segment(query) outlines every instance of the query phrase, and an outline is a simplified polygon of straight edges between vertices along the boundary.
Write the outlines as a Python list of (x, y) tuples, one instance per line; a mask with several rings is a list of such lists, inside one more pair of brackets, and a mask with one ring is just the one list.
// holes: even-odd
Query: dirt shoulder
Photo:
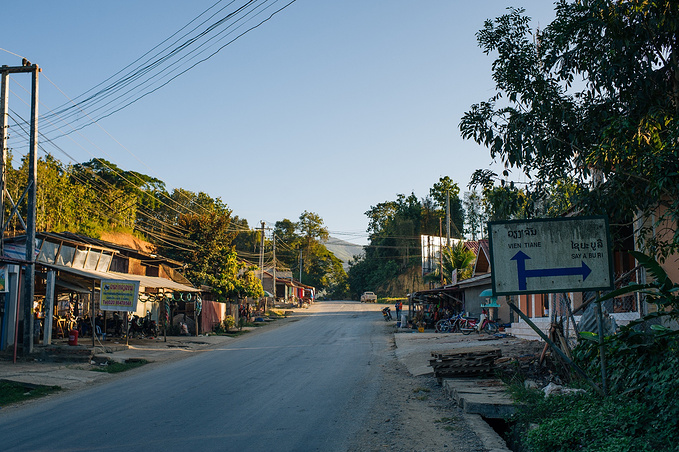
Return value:
[[(397, 358), (395, 341), (391, 337), (392, 346), (390, 352), (381, 362), (383, 379), (373, 408), (366, 422), (365, 427), (359, 434), (350, 448), (349, 452), (380, 451), (393, 451), (397, 452), (416, 451), (438, 451), (449, 450), (459, 452), (479, 452), (487, 450), (466, 421), (464, 412), (448, 397), (432, 375), (412, 375), (404, 364)], [(385, 333), (391, 334), (390, 327)]]
[(424, 450), (428, 451), (447, 450), (463, 452), (496, 450), (488, 444), (500, 443), (498, 450), (506, 450), (497, 436), (490, 429), (478, 415), (468, 415), (446, 395), (442, 386), (438, 384), (428, 364), (432, 351), (447, 351), (470, 347), (486, 347), (499, 348), (506, 359), (532, 359), (541, 351), (544, 344), (536, 341), (527, 341), (509, 337), (492, 339), (486, 335), (474, 335), (397, 332), (388, 327), (385, 334), (392, 334), (392, 345), (390, 353), (383, 361), (383, 379), (375, 405), (366, 423), (365, 428), (356, 439), (356, 444), (351, 448), (350, 452), (369, 451), (394, 451), (399, 452)]

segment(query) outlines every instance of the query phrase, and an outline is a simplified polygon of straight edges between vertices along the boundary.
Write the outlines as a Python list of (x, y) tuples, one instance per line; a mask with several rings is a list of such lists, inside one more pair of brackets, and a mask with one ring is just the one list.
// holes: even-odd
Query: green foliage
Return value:
[[(531, 452), (569, 452), (573, 451), (602, 452), (670, 451), (675, 449), (672, 435), (676, 434), (676, 427), (662, 428), (653, 412), (641, 401), (634, 397), (622, 395), (608, 397), (603, 399), (596, 394), (585, 394), (552, 396), (539, 399), (521, 409), (514, 419), (518, 426), (526, 430), (522, 443)], [(534, 429), (529, 429), (530, 424), (537, 425)]]
[(348, 279), (351, 295), (356, 298), (365, 291), (375, 291), (382, 286), (421, 263), (421, 253), (420, 234), (439, 235), (439, 218), (445, 218), (447, 193), (450, 193), (450, 205), (453, 236), (461, 237), (464, 223), (464, 218), (458, 185), (447, 176), (439, 179), (430, 190), (430, 195), (420, 201), (414, 193), (408, 195), (398, 194), (395, 200), (383, 202), (371, 207), (366, 213), (369, 222), (367, 231), (370, 235), (370, 243), (365, 249), (365, 255), (361, 258), (353, 260), (350, 264)]
[(141, 359), (142, 360), (135, 360), (122, 363), (113, 361), (110, 361), (106, 364), (102, 366), (94, 367), (90, 370), (94, 371), (110, 373), (118, 373), (133, 369), (145, 365), (149, 361)]
[[(641, 234), (663, 259), (679, 248), (679, 162), (677, 158), (679, 137), (679, 44), (676, 37), (679, 32), (679, 3), (673, 0), (641, 0), (570, 2), (563, 0), (556, 3), (556, 19), (541, 31), (535, 31), (521, 9), (510, 9), (509, 13), (486, 22), (476, 36), (484, 53), (496, 55), (492, 68), (497, 91), (489, 100), (473, 105), (460, 122), (462, 136), (488, 147), (492, 157), (502, 159), (507, 170), (517, 168), (530, 179), (524, 190), (528, 197), (527, 212), (535, 208), (545, 208), (550, 213), (576, 207), (582, 214), (606, 214), (615, 219), (642, 217), (652, 219), (643, 225)], [(554, 189), (563, 195), (554, 205), (541, 206)], [(655, 228), (666, 233), (652, 235)]]
[(231, 315), (227, 315), (222, 322), (221, 325), (224, 331), (228, 332), (229, 330), (235, 326), (235, 318)]
[[(676, 319), (679, 300), (676, 296), (678, 289), (655, 259), (634, 251), (634, 256), (654, 276), (654, 281), (646, 284), (635, 284), (613, 291), (595, 302), (634, 292), (642, 292), (646, 297), (646, 301), (658, 305), (662, 310), (622, 327), (617, 334), (604, 338), (609, 396), (603, 399), (596, 395), (556, 396), (545, 399), (532, 397), (516, 419), (524, 430), (531, 422), (539, 426), (525, 433), (524, 440), (531, 451), (666, 451), (675, 450), (676, 439), (679, 435), (679, 405), (676, 398), (679, 390), (679, 332), (653, 322), (664, 319)], [(593, 333), (582, 333), (583, 340), (573, 351), (574, 360), (594, 379), (600, 379), (599, 337)]]
[(5, 406), (11, 404), (44, 396), (62, 389), (58, 386), (30, 386), (20, 383), (4, 381), (0, 381), (0, 406)]
[[(451, 224), (451, 235), (457, 238), (461, 238), (464, 224), (464, 212), (462, 203), (459, 197), (460, 190), (458, 184), (454, 182), (447, 175), (439, 179), (430, 190), (429, 195), (435, 201), (438, 208), (437, 212), (439, 217), (445, 219), (446, 217), (446, 207), (449, 200)], [(426, 234), (433, 234), (437, 231), (435, 226), (432, 230), (426, 232)]]
[(475, 253), (465, 246), (464, 241), (459, 241), (449, 248), (447, 247), (442, 249), (442, 256), (443, 278), (441, 278), (441, 270), (438, 266), (431, 274), (427, 275), (426, 280), (436, 282), (443, 280), (443, 284), (451, 284), (453, 271), (457, 270), (457, 280), (469, 279), (473, 273), (473, 269), (476, 258)]
[(486, 227), (487, 217), (483, 207), (483, 201), (480, 195), (474, 190), (465, 193), (463, 205), (464, 206), (466, 227), (464, 232), (467, 234), (475, 241), (486, 236)]
[(276, 222), (274, 232), (277, 238), (284, 245), (277, 248), (277, 258), (278, 264), (291, 269), (293, 275), (299, 274), (300, 268), (299, 250), (302, 250), (302, 282), (325, 292), (331, 297), (344, 298), (348, 290), (347, 276), (340, 260), (329, 251), (323, 243), (329, 238), (328, 230), (324, 225), (321, 217), (316, 213), (304, 211), (297, 222), (286, 219)]

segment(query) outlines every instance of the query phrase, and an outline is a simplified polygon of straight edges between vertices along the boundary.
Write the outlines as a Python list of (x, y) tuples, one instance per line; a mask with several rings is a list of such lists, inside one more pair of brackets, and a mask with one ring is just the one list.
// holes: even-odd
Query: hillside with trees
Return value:
[[(152, 243), (160, 255), (186, 263), (185, 275), (195, 286), (206, 285), (211, 287), (216, 300), (262, 296), (263, 292), (257, 271), (257, 264), (261, 249), (261, 230), (251, 230), (246, 220), (240, 218), (220, 199), (203, 192), (196, 193), (180, 188), (168, 191), (163, 181), (141, 173), (125, 170), (104, 159), (94, 159), (77, 165), (64, 165), (49, 154), (38, 161), (38, 178), (36, 227), (38, 231), (59, 232), (67, 231), (95, 238), (127, 233)], [(346, 292), (346, 275), (339, 260), (321, 243), (328, 236), (322, 220), (317, 214), (305, 211), (297, 224), (282, 219), (281, 224), (291, 228), (278, 235), (280, 253), (276, 260), (277, 267), (299, 270), (296, 258), (285, 250), (302, 250), (304, 283), (315, 286), (321, 293)], [(23, 158), (16, 169), (9, 151), (6, 169), (7, 179), (7, 192), (12, 200), (19, 201), (27, 181), (27, 163)], [(18, 215), (11, 216), (11, 202), (4, 205), (5, 219), (10, 218), (7, 235), (17, 235), (25, 233)], [(265, 242), (265, 255), (269, 265), (273, 265), (270, 237)], [(19, 203), (18, 213), (25, 219), (26, 203)]]
[(357, 300), (363, 291), (372, 291), (383, 297), (403, 297), (406, 293), (426, 287), (426, 283), (421, 277), (421, 250), (420, 235), (434, 235), (445, 234), (446, 205), (449, 205), (451, 224), (451, 238), (463, 238), (465, 216), (462, 202), (459, 197), (460, 187), (446, 175), (433, 185), (428, 195), (421, 199), (413, 193), (409, 195), (398, 194), (395, 200), (383, 202), (371, 207), (365, 214), (368, 218), (369, 243), (365, 248), (365, 255), (351, 261), (348, 276), (349, 285), (352, 297)]

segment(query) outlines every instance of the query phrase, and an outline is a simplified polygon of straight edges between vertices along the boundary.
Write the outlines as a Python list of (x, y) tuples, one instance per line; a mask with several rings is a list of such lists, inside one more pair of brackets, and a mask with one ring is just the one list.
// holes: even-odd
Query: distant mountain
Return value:
[(348, 242), (331, 236), (325, 243), (326, 248), (331, 252), (339, 259), (343, 262), (343, 266), (345, 270), (349, 267), (348, 263), (354, 256), (358, 255), (362, 256), (364, 253), (363, 246)]

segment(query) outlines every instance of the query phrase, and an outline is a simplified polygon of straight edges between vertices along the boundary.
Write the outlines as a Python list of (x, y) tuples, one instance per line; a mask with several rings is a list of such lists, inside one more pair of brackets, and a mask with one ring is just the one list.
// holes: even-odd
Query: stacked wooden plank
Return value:
[(468, 347), (442, 352), (432, 352), (429, 364), (433, 369), (438, 382), (441, 383), (443, 378), (452, 378), (482, 376), (493, 373), (495, 360), (502, 356), (500, 348), (482, 347)]

